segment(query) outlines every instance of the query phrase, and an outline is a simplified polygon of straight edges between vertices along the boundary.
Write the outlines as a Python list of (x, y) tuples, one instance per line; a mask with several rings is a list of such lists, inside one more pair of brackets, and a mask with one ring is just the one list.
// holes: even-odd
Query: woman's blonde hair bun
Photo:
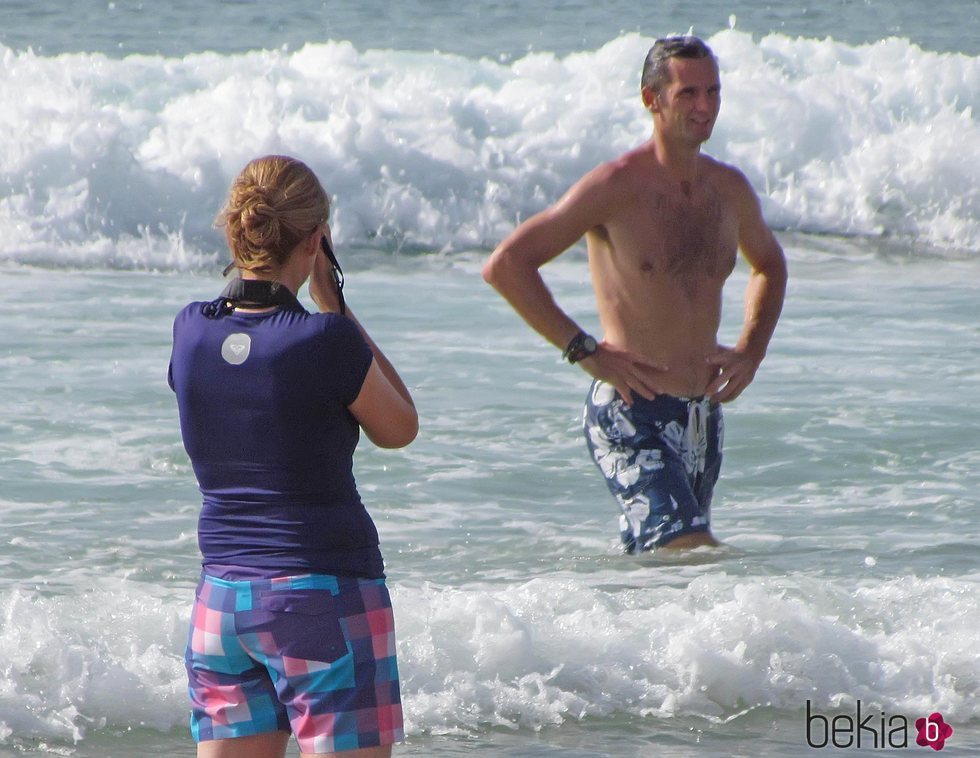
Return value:
[(216, 225), (225, 227), (235, 267), (265, 274), (273, 274), (283, 265), (300, 242), (311, 235), (318, 226), (326, 222), (329, 216), (329, 198), (312, 170), (301, 161), (288, 156), (270, 155), (250, 161), (232, 184), (227, 203), (216, 219)]

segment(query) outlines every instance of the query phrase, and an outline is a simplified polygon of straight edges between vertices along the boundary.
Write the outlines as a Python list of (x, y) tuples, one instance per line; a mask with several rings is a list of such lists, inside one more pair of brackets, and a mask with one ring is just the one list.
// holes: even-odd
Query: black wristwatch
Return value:
[(594, 354), (598, 348), (598, 344), (595, 338), (583, 331), (579, 331), (571, 340), (562, 355), (562, 359), (567, 359), (569, 363), (574, 364)]

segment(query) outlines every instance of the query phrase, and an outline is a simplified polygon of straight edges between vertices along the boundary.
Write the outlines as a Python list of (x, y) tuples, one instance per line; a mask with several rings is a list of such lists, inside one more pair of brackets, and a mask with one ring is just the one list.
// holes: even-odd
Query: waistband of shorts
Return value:
[(351, 593), (371, 592), (371, 587), (376, 586), (385, 591), (387, 581), (383, 578), (366, 578), (317, 574), (307, 574), (265, 579), (243, 580), (229, 580), (211, 576), (203, 571), (195, 594), (207, 603), (209, 607), (220, 607), (229, 612), (247, 611), (255, 607), (260, 598), (281, 592), (302, 591), (326, 591), (336, 598)]
[[(691, 396), (679, 396), (666, 393), (659, 393), (651, 400), (650, 400), (634, 394), (634, 407), (636, 404), (645, 405), (655, 404), (664, 405), (673, 405), (677, 410), (686, 412), (688, 407), (692, 405), (707, 405), (712, 408), (719, 406), (720, 404), (710, 399), (707, 395)], [(593, 381), (592, 390), (596, 387), (609, 385), (609, 383), (599, 379)]]
[(230, 580), (220, 578), (210, 575), (206, 571), (201, 574), (200, 581), (232, 592), (254, 592), (258, 590), (330, 590), (334, 595), (338, 593), (340, 586), (353, 582), (384, 583), (384, 579), (360, 579), (323, 574), (306, 574), (262, 579), (240, 580)]

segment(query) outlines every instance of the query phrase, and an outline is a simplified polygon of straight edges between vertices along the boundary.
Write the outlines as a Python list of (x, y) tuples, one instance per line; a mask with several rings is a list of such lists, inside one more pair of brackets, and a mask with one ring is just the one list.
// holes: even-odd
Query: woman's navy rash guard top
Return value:
[(347, 408), (358, 395), (373, 358), (371, 351), (354, 322), (338, 314), (310, 313), (298, 306), (261, 313), (236, 311), (213, 318), (203, 313), (206, 302), (188, 304), (175, 319), (168, 381), (177, 398), (183, 441), (204, 498), (197, 531), (204, 569), (229, 578), (228, 569), (252, 577), (316, 573), (373, 578), (384, 577), (377, 530), (356, 491), (351, 458), (359, 437), (359, 426)]

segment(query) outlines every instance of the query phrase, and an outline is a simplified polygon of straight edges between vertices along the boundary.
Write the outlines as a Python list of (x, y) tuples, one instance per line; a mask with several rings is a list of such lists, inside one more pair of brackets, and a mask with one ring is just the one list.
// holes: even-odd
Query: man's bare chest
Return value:
[(652, 192), (632, 207), (615, 237), (619, 238), (616, 253), (618, 266), (633, 269), (634, 274), (642, 278), (671, 278), (690, 294), (696, 292), (702, 284), (726, 279), (734, 268), (737, 250), (737, 225), (733, 211), (727, 207), (718, 193), (713, 191), (702, 191), (690, 197), (672, 195), (662, 192)]

